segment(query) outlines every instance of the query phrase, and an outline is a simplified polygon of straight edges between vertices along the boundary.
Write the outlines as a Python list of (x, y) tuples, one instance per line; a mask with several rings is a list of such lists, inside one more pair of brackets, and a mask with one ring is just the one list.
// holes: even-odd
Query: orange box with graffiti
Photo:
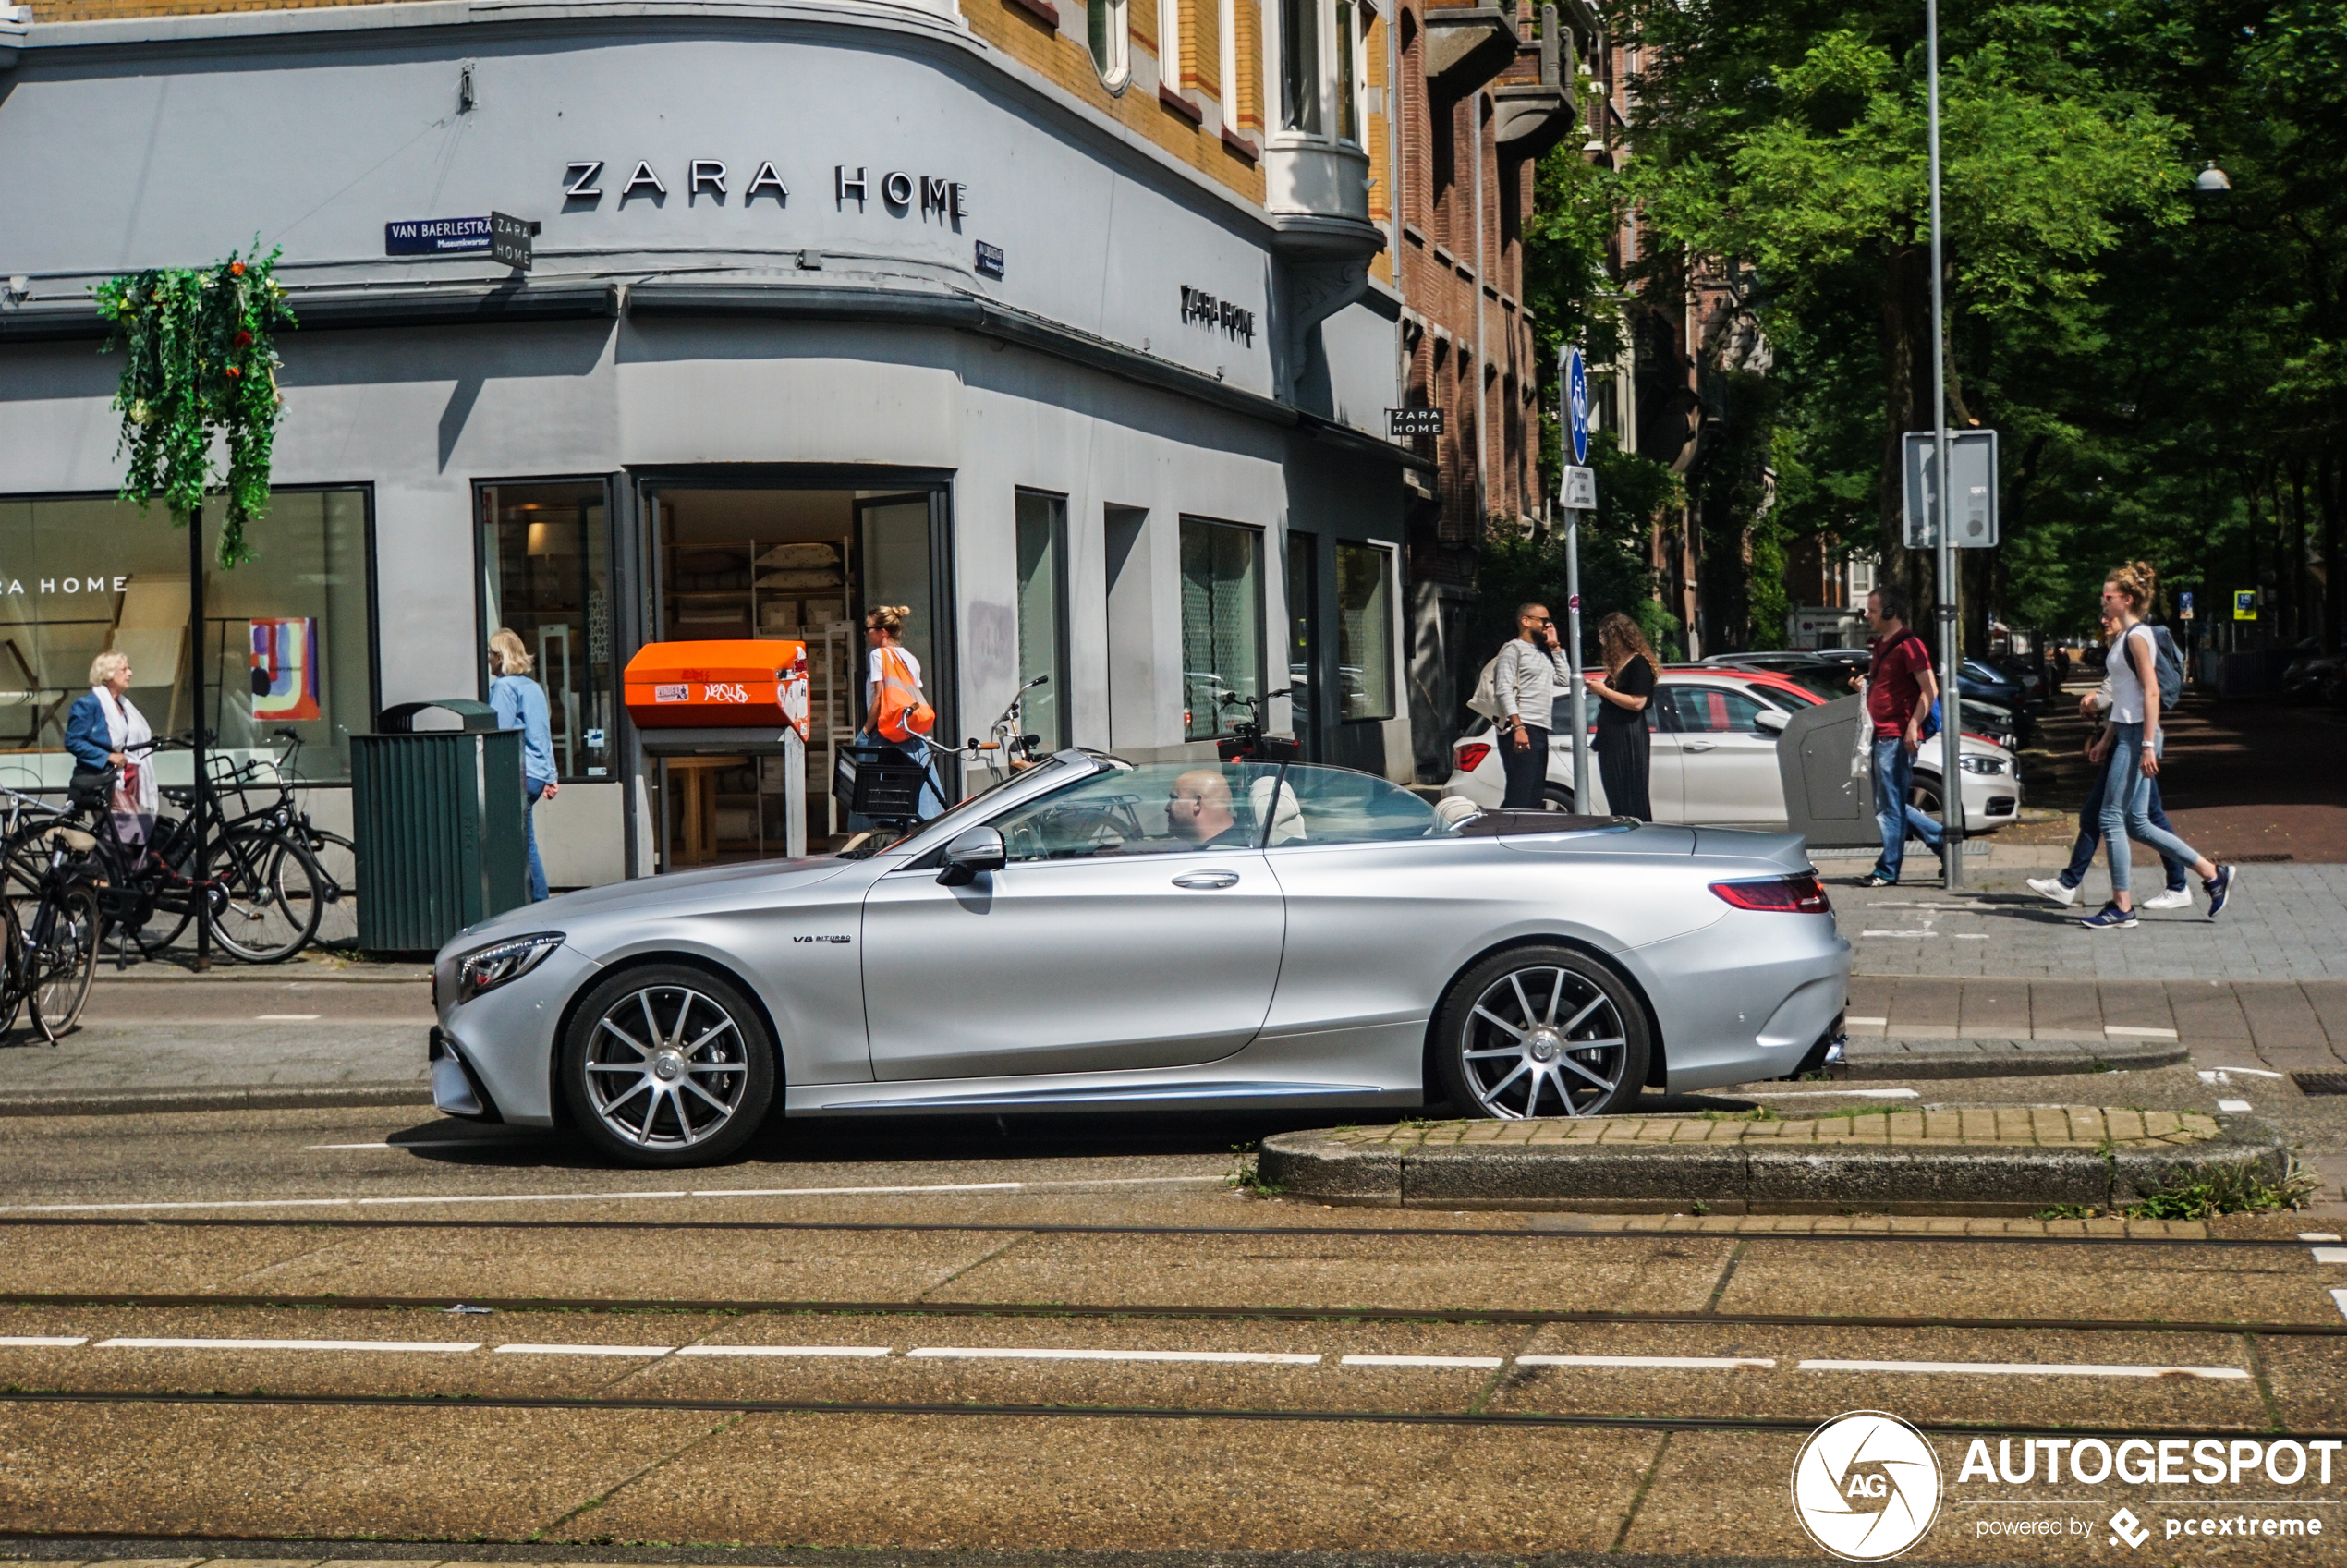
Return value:
[(803, 642), (776, 639), (652, 643), (640, 648), (624, 672), (624, 699), (632, 721), (642, 729), (793, 727), (804, 743), (809, 734), (807, 661)]

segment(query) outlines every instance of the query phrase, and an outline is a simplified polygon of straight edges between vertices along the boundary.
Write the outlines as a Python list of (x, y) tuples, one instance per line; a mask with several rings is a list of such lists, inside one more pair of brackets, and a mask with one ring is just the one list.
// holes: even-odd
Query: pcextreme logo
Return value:
[(1897, 1557), (1924, 1537), (1938, 1515), (1943, 1481), (1938, 1456), (1923, 1434), (1900, 1417), (1883, 1412), (1860, 1410), (1841, 1415), (1818, 1428), (1806, 1441), (1793, 1467), (1792, 1498), (1795, 1513), (1813, 1540), (1830, 1554), (1853, 1562), (1877, 1562)]

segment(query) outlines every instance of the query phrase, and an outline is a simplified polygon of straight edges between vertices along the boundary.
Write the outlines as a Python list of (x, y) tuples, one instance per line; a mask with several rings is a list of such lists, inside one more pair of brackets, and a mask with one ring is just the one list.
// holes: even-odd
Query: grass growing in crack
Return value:
[(2033, 1217), (2039, 1221), (2083, 1220), (2098, 1217), (2099, 1210), (2090, 1206), (2071, 1204), (2050, 1206), (2037, 1211)]
[(1770, 1122), (1783, 1119), (1774, 1108), (1765, 1105), (1757, 1105), (1746, 1110), (1735, 1112), (1708, 1111), (1696, 1113), (1696, 1119), (1717, 1122)]
[(2320, 1176), (2293, 1162), (2290, 1173), (2278, 1183), (2268, 1182), (2258, 1173), (2237, 1167), (2191, 1164), (2171, 1173), (2165, 1187), (2125, 1210), (2130, 1218), (2156, 1220), (2206, 1219), (2222, 1214), (2268, 1212), (2297, 1208), (2321, 1186)]
[(1235, 1193), (1251, 1197), (1271, 1197), (1284, 1191), (1283, 1185), (1264, 1180), (1259, 1171), (1259, 1143), (1233, 1145), (1234, 1167), (1225, 1178), (1227, 1184)]

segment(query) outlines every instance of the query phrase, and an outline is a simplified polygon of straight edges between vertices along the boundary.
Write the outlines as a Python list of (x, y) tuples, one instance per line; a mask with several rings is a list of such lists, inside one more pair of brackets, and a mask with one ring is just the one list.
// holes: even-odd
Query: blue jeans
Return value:
[(2131, 892), (2131, 837), (2153, 846), (2165, 860), (2179, 861), (2189, 867), (2202, 859), (2198, 852), (2171, 832), (2152, 823), (2148, 807), (2153, 781), (2141, 771), (2144, 724), (2112, 723), (2113, 745), (2108, 762), (2102, 813), (2102, 834), (2106, 843), (2113, 893)]
[(1902, 739), (1877, 737), (1873, 744), (1872, 762), (1876, 815), (1883, 847), (1875, 873), (1895, 882), (1900, 877), (1905, 840), (1911, 831), (1937, 853), (1942, 843), (1940, 824), (1908, 803), (1915, 757), (1907, 751)]
[(529, 895), (531, 902), (545, 901), (549, 896), (549, 890), (534, 833), (534, 807), (541, 797), (546, 785), (543, 781), (529, 780), (526, 784), (525, 822), (528, 849), (528, 879)]
[[(2062, 887), (2073, 889), (2081, 885), (2103, 838), (2103, 806), (2110, 776), (2107, 768), (2096, 774), (2081, 813), (2079, 829), (2070, 863), (2058, 878)], [(2172, 834), (2173, 829), (2164, 812), (2157, 779), (2150, 781), (2146, 815), (2154, 827)], [(2163, 855), (2167, 889), (2181, 890), (2187, 886), (2188, 863)]]

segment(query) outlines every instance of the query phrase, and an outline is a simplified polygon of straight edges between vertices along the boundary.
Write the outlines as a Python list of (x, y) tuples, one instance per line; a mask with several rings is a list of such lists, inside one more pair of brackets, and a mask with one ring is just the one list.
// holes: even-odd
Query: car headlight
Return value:
[(1981, 756), (1966, 755), (1959, 759), (1962, 770), (1969, 773), (1994, 775), (2006, 772), (2006, 759)]
[(503, 942), (466, 954), (456, 962), (456, 1003), (460, 1004), (530, 972), (564, 942), (563, 933), (538, 933)]

